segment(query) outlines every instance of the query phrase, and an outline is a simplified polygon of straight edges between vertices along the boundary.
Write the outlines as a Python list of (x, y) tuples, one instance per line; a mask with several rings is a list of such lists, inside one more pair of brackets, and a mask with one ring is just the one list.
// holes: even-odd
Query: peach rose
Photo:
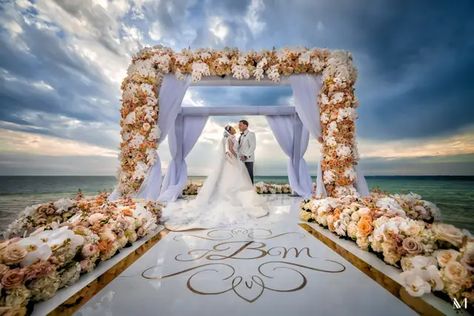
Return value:
[(368, 215), (362, 215), (357, 225), (358, 230), (358, 234), (363, 237), (366, 237), (370, 235), (373, 230), (372, 222), (372, 218)]
[(462, 243), (464, 235), (461, 230), (452, 225), (443, 223), (434, 223), (432, 227), (433, 232), (435, 233), (435, 237), (439, 240), (448, 242), (457, 247), (459, 247)]
[(3, 250), (2, 255), (2, 262), (8, 265), (16, 264), (22, 261), (28, 253), (26, 249), (15, 243), (9, 245)]
[(26, 270), (25, 274), (25, 281), (36, 279), (37, 279), (50, 273), (54, 268), (52, 264), (46, 261), (40, 261), (38, 262), (33, 264), (24, 269)]
[(1, 280), (1, 282), (2, 286), (6, 289), (10, 289), (18, 287), (22, 285), (24, 278), (24, 271), (23, 269), (15, 268), (17, 269), (12, 269), (6, 272), (3, 276)]

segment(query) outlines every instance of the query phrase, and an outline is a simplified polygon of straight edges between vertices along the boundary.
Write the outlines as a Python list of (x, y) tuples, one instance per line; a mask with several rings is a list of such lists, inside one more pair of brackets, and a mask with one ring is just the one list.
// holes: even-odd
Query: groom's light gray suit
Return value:
[(245, 159), (243, 161), (248, 171), (248, 172), (253, 184), (254, 182), (254, 177), (253, 173), (255, 157), (256, 142), (256, 138), (255, 133), (247, 129), (247, 130), (240, 135), (238, 145), (239, 143), (238, 149), (240, 157), (244, 156)]

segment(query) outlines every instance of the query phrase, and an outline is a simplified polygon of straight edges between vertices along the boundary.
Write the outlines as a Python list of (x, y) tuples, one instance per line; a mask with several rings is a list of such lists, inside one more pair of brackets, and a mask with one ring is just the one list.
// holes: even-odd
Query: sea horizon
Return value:
[[(0, 231), (4, 230), (9, 223), (27, 206), (52, 201), (66, 197), (73, 197), (79, 190), (87, 195), (93, 195), (99, 192), (111, 192), (116, 184), (116, 176), (106, 175), (0, 175)], [(376, 188), (391, 193), (406, 193), (413, 192), (422, 196), (422, 198), (435, 203), (440, 208), (443, 220), (450, 223), (474, 232), (474, 194), (472, 189), (474, 185), (474, 175), (368, 175), (366, 178), (370, 189)], [(288, 183), (288, 177), (284, 175), (255, 175), (255, 182), (262, 181), (276, 183)], [(189, 181), (202, 182), (207, 176), (188, 176)], [(316, 177), (312, 176), (314, 182)]]

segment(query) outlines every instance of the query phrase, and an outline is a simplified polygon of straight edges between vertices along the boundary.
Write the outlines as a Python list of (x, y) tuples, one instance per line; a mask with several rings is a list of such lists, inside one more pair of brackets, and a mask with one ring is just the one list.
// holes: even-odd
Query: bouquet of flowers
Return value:
[(436, 221), (439, 217), (439, 210), (435, 204), (421, 199), (421, 196), (412, 193), (403, 195), (397, 194), (392, 195), (377, 191), (372, 193), (367, 197), (361, 198), (355, 195), (350, 195), (342, 197), (307, 200), (302, 202), (300, 210), (300, 218), (305, 221), (314, 221), (341, 237), (353, 239), (361, 249), (372, 251), (376, 253), (387, 263), (402, 268), (401, 280), (410, 295), (418, 296), (434, 291), (441, 291), (453, 298), (459, 299), (467, 298), (470, 303), (474, 303), (474, 240), (469, 233), (461, 230), (452, 225)]
[(9, 312), (22, 314), (27, 304), (49, 299), (61, 288), (72, 284), (78, 280), (81, 274), (92, 271), (99, 262), (110, 258), (122, 248), (155, 230), (160, 219), (162, 206), (158, 203), (128, 199), (124, 199), (114, 202), (107, 201), (107, 194), (102, 194), (88, 199), (80, 195), (74, 199), (62, 199), (55, 202), (41, 204), (27, 207), (9, 227), (5, 235), (10, 238), (0, 243), (0, 302)]
[(259, 182), (255, 184), (255, 186), (257, 193), (262, 194), (289, 194), (292, 192), (291, 187), (287, 184), (277, 184), (271, 183)]

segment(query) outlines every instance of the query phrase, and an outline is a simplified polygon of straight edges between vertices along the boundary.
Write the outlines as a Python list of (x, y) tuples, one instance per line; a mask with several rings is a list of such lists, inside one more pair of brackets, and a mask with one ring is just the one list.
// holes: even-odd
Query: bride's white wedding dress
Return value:
[(257, 194), (246, 169), (244, 164), (232, 153), (238, 153), (238, 144), (236, 136), (226, 133), (220, 145), (216, 161), (213, 165), (213, 170), (204, 183), (196, 198), (190, 201), (179, 201), (171, 203), (163, 210), (163, 218), (168, 229), (173, 230), (202, 229), (226, 226), (243, 222), (268, 215), (268, 209), (263, 198)]

